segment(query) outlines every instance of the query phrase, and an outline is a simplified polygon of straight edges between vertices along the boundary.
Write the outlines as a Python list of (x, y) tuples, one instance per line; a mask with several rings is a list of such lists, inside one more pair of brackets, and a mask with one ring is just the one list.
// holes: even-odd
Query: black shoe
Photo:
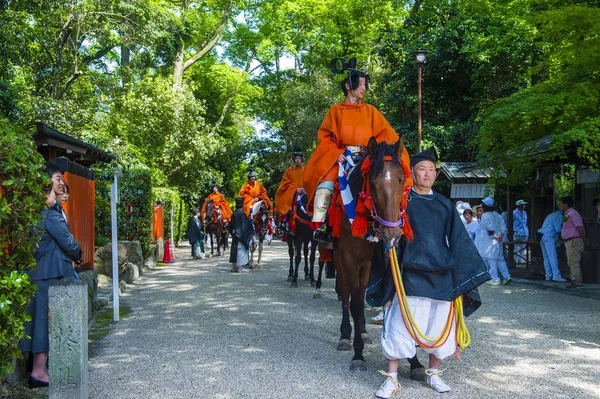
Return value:
[(331, 234), (326, 230), (322, 228), (318, 228), (320, 229), (315, 230), (313, 234), (313, 239), (318, 242), (325, 244), (329, 244), (331, 241)]
[(29, 380), (29, 384), (30, 388), (37, 388), (44, 387), (48, 387), (49, 383), (38, 379), (34, 377), (30, 376)]

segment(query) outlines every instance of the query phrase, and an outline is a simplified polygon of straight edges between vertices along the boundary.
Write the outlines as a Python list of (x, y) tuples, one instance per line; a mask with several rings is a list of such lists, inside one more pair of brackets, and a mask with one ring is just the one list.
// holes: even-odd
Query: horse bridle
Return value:
[[(400, 204), (399, 209), (399, 213), (398, 220), (394, 222), (390, 222), (378, 216), (375, 203), (373, 199), (372, 194), (369, 194), (369, 198), (371, 202), (373, 209), (372, 215), (373, 219), (383, 226), (390, 227), (398, 227), (402, 228), (404, 224), (403, 215), (405, 211)], [(382, 233), (374, 224), (373, 229), (377, 236), (382, 237)], [(391, 156), (386, 156), (383, 160), (391, 160)], [(369, 180), (369, 186), (371, 183)], [(370, 191), (372, 192), (372, 187)], [(389, 159), (385, 158), (389, 157)]]

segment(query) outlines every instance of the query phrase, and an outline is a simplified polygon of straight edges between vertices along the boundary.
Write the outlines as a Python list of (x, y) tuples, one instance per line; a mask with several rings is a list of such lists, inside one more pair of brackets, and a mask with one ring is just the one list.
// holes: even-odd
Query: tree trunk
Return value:
[(179, 52), (177, 54), (174, 69), (173, 77), (173, 81), (174, 87), (177, 87), (182, 85), (183, 80), (184, 66), (184, 61), (183, 59), (184, 55), (184, 51), (182, 47)]

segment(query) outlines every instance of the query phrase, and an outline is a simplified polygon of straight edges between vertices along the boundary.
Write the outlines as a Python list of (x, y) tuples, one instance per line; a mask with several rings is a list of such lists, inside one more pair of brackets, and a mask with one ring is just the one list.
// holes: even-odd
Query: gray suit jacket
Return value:
[(73, 276), (72, 261), (80, 260), (82, 256), (82, 252), (79, 244), (70, 232), (63, 216), (54, 209), (47, 209), (42, 212), (43, 219), (38, 228), (43, 229), (43, 235), (34, 254), (37, 263), (36, 267), (28, 272), (31, 280), (38, 280), (62, 277), (69, 277)]

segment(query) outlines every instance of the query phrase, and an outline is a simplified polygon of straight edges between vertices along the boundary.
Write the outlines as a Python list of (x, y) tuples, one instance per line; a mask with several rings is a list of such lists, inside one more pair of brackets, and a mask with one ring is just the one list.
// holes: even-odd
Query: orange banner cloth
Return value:
[[(323, 181), (337, 181), (338, 171), (337, 159), (344, 151), (346, 146), (362, 146), (366, 147), (370, 138), (375, 137), (378, 142), (386, 141), (389, 145), (394, 143), (400, 138), (382, 114), (373, 106), (362, 101), (357, 104), (349, 104), (344, 100), (343, 102), (333, 105), (325, 117), (318, 131), (317, 146), (311, 157), (306, 164), (304, 175), (304, 188), (308, 195), (312, 199), (319, 183)], [(401, 161), (407, 165), (411, 165), (408, 153), (404, 148)]]
[(273, 208), (272, 202), (269, 198), (266, 190), (260, 182), (257, 181), (253, 184), (247, 182), (243, 185), (239, 192), (238, 197), (244, 198), (244, 205), (243, 209), (245, 214), (249, 216), (251, 207), (253, 203), (254, 198), (258, 198), (259, 200), (263, 200), (269, 208), (270, 212), (272, 212)]
[(291, 207), (295, 199), (296, 190), (303, 187), (304, 177), (304, 166), (297, 167), (295, 165), (288, 167), (284, 173), (283, 177), (275, 196), (275, 204), (276, 210), (280, 215), (285, 215)]
[(222, 193), (216, 192), (218, 193), (211, 192), (206, 199), (201, 210), (201, 214), (203, 219), (204, 219), (206, 212), (206, 207), (208, 201), (212, 200), (214, 205), (220, 208), (222, 217), (225, 220), (230, 220), (233, 212), (229, 203), (226, 199)]

